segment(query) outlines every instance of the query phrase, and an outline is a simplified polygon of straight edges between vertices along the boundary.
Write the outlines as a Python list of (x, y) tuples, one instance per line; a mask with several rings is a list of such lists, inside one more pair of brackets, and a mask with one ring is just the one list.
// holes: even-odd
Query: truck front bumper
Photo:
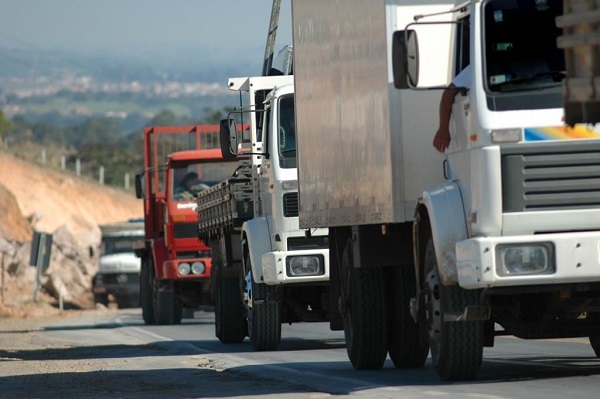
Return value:
[(497, 287), (562, 284), (600, 281), (600, 232), (585, 232), (581, 233), (565, 233), (499, 237), (480, 237), (465, 240), (456, 244), (456, 260), (459, 285), (466, 289), (473, 289)]
[(134, 297), (139, 295), (140, 287), (140, 275), (139, 271), (134, 273), (98, 273), (93, 277), (92, 286), (92, 290), (93, 294), (111, 294), (115, 296), (132, 296)]
[(305, 250), (283, 251), (276, 251), (263, 254), (261, 258), (262, 264), (263, 282), (268, 285), (300, 283), (329, 281), (329, 253), (326, 248), (321, 250)]
[[(196, 259), (184, 259), (170, 260), (163, 262), (163, 279), (172, 280), (183, 280), (206, 279), (210, 278), (211, 272), (211, 258), (198, 258)], [(196, 262), (201, 262), (203, 265), (203, 269), (201, 273), (195, 272), (192, 269), (192, 265)], [(181, 267), (183, 263), (188, 265), (184, 267)], [(186, 273), (182, 273), (182, 271), (187, 271)]]

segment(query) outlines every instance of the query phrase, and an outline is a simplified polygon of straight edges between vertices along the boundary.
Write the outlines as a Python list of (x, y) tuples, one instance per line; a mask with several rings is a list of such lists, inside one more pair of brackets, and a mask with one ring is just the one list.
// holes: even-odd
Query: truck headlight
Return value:
[(298, 188), (298, 181), (296, 180), (289, 180), (285, 181), (282, 181), (282, 189), (285, 190), (297, 190)]
[(202, 274), (205, 272), (206, 268), (203, 262), (198, 262), (193, 262), (191, 266), (191, 270), (193, 274)]
[(546, 274), (554, 273), (553, 250), (553, 245), (550, 243), (530, 243), (526, 244), (498, 244), (495, 251), (497, 272), (499, 276)]
[(190, 264), (186, 262), (183, 262), (178, 265), (178, 271), (180, 275), (187, 275), (189, 274), (191, 269)]
[(290, 277), (309, 276), (324, 275), (324, 258), (320, 255), (303, 255), (301, 256), (288, 256), (286, 259), (286, 263), (287, 275)]
[(492, 143), (516, 143), (522, 141), (522, 129), (518, 128), (511, 129), (499, 129), (490, 131), (491, 139)]

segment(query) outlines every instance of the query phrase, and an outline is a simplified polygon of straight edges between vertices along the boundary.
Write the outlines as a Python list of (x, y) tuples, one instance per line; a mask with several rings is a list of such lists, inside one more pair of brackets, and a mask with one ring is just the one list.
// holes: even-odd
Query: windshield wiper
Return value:
[(493, 86), (497, 87), (506, 86), (511, 84), (530, 83), (542, 80), (543, 79), (551, 78), (552, 80), (547, 82), (559, 83), (566, 77), (566, 73), (562, 71), (546, 71), (540, 72), (530, 76), (516, 77)]

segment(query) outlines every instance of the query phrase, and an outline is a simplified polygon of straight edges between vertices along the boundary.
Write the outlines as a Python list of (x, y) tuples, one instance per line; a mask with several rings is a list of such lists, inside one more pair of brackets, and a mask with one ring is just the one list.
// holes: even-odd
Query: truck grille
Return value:
[(296, 192), (294, 193), (287, 193), (283, 195), (283, 208), (285, 217), (297, 217), (299, 213), (298, 212), (298, 193)]
[(102, 284), (109, 285), (139, 283), (140, 273), (112, 273), (108, 274), (102, 274)]
[(180, 251), (182, 252), (177, 252), (176, 257), (178, 259), (187, 259), (206, 258), (211, 258), (213, 252), (209, 251)]
[(600, 141), (581, 141), (570, 143), (551, 143), (511, 146), (501, 148), (503, 212), (515, 212), (595, 208), (600, 206)]
[(180, 223), (174, 225), (174, 238), (198, 238), (198, 225), (195, 223)]
[(299, 250), (322, 249), (328, 249), (329, 243), (328, 236), (314, 236), (310, 237), (290, 237), (287, 241), (287, 245), (289, 250)]

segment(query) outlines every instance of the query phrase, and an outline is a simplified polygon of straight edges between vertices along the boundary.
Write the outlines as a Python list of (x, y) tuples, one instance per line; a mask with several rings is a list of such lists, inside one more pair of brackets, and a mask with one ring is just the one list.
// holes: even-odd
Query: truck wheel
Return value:
[(139, 300), (136, 298), (124, 297), (120, 297), (118, 296), (114, 299), (116, 299), (117, 305), (119, 309), (132, 308), (140, 307), (139, 306)]
[(462, 290), (459, 286), (443, 286), (439, 278), (437, 263), (432, 239), (430, 238), (427, 244), (424, 260), (424, 280), (423, 284), (424, 304), (427, 316), (427, 325), (433, 364), (439, 376), (445, 380), (465, 380), (475, 378), (481, 365), (483, 346), (483, 332), (482, 323), (476, 321), (444, 322), (443, 317), (445, 313), (463, 312), (465, 306), (477, 303), (477, 291)]
[[(600, 357), (600, 336), (589, 336), (589, 341), (597, 357)], [(588, 316), (589, 320), (590, 319), (596, 320), (597, 323), (600, 318), (600, 313), (592, 313), (588, 314)]]
[(224, 278), (220, 267), (213, 267), (212, 272), (215, 272), (215, 332), (218, 339), (225, 344), (241, 343), (244, 339), (246, 335), (246, 324), (239, 285), (238, 278)]
[(181, 322), (183, 311), (183, 307), (176, 297), (172, 281), (159, 281), (157, 285), (158, 287), (156, 294), (156, 313), (155, 315), (156, 323), (160, 325), (169, 325), (180, 324)]
[(154, 266), (151, 258), (143, 258), (140, 276), (140, 299), (143, 319), (146, 325), (151, 325), (156, 324), (155, 311), (155, 288), (156, 282), (154, 276)]
[(600, 336), (590, 336), (589, 339), (591, 345), (597, 357), (600, 357)]
[(423, 367), (429, 352), (429, 345), (425, 323), (416, 323), (411, 315), (410, 308), (410, 299), (416, 297), (416, 279), (413, 265), (396, 266), (390, 270), (389, 287), (388, 295), (390, 299), (388, 345), (388, 353), (396, 368)]
[(94, 300), (95, 304), (101, 304), (105, 306), (106, 307), (108, 307), (109, 301), (108, 294), (94, 294)]
[(352, 246), (349, 242), (345, 248), (342, 259), (342, 274), (341, 278), (342, 290), (342, 313), (344, 324), (344, 334), (348, 356), (354, 368), (361, 370), (382, 368), (386, 358), (388, 349), (387, 338), (387, 324), (384, 282), (382, 268), (377, 267), (365, 268), (355, 268), (352, 257)]
[(248, 333), (252, 346), (255, 351), (262, 351), (277, 350), (279, 346), (281, 338), (281, 319), (279, 303), (266, 302), (268, 288), (266, 284), (259, 283), (255, 283), (253, 279), (251, 265), (249, 256), (247, 256), (245, 264), (246, 266), (246, 272), (244, 292), (244, 299), (247, 305), (246, 310), (246, 314)]

